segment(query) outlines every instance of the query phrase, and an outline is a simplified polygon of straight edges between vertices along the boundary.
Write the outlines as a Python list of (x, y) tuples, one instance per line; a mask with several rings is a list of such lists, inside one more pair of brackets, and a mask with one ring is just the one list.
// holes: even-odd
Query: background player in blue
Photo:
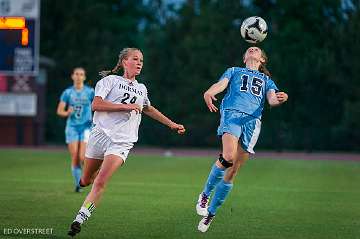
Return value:
[(94, 89), (83, 84), (86, 78), (86, 73), (84, 69), (80, 67), (78, 67), (73, 70), (71, 77), (73, 81), (73, 85), (65, 90), (62, 94), (57, 109), (57, 114), (62, 117), (67, 117), (65, 132), (66, 143), (68, 144), (68, 149), (70, 153), (72, 162), (71, 165), (72, 174), (74, 178), (75, 186), (75, 192), (80, 192), (80, 187), (79, 182), (82, 174), (81, 167), (82, 162), (84, 161), (86, 144), (90, 133), (90, 129), (92, 122), (92, 117), (91, 104), (94, 97)]
[[(249, 158), (249, 153), (254, 153), (253, 149), (257, 141), (260, 132), (261, 124), (261, 117), (266, 97), (271, 106), (276, 106), (285, 102), (288, 97), (286, 93), (282, 92), (278, 92), (278, 88), (270, 78), (270, 73), (266, 68), (267, 58), (264, 52), (258, 47), (250, 47), (245, 53), (243, 58), (246, 68), (234, 67), (227, 69), (218, 82), (211, 86), (204, 94), (204, 98), (208, 107), (211, 112), (217, 112), (217, 108), (212, 102), (217, 100), (215, 95), (227, 89), (227, 92), (222, 101), (220, 109), (221, 115), (220, 123), (217, 133), (222, 139), (222, 153), (214, 165), (213, 165), (203, 190), (199, 197), (196, 207), (197, 213), (203, 217), (198, 226), (198, 230), (202, 232), (206, 232), (215, 216), (217, 210), (223, 203), (233, 186), (233, 181), (236, 174), (239, 169)], [(210, 197), (215, 188), (215, 191), (209, 206)]]

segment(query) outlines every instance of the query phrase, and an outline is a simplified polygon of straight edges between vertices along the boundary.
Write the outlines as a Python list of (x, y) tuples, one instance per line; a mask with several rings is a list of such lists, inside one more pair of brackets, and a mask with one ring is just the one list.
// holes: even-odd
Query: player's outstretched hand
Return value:
[(217, 101), (216, 97), (215, 96), (210, 94), (206, 92), (204, 94), (204, 99), (208, 108), (210, 111), (211, 112), (217, 112), (218, 108), (213, 104), (213, 100), (216, 101)]
[(184, 126), (180, 124), (174, 123), (170, 126), (171, 129), (177, 131), (178, 134), (184, 134), (186, 130)]
[(141, 113), (142, 109), (141, 108), (138, 104), (126, 104), (127, 107), (129, 111), (132, 111), (133, 110), (137, 113)]
[(277, 98), (280, 103), (283, 103), (287, 101), (288, 97), (288, 95), (284, 92), (279, 92), (277, 93), (276, 94)]

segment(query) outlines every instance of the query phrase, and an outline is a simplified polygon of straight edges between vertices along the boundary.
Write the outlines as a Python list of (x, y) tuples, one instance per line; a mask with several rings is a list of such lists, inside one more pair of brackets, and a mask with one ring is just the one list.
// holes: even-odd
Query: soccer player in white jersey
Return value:
[[(91, 107), (94, 111), (93, 126), (86, 149), (85, 158), (84, 172), (80, 182), (80, 186), (86, 186), (93, 183), (91, 191), (87, 196), (73, 222), (67, 235), (74, 236), (81, 231), (81, 226), (91, 215), (99, 201), (104, 191), (106, 185), (113, 174), (120, 166), (124, 164), (129, 152), (138, 138), (138, 130), (141, 119), (141, 112), (174, 130), (179, 134), (183, 134), (186, 131), (183, 125), (175, 123), (164, 115), (150, 104), (147, 89), (144, 84), (138, 83), (135, 77), (140, 74), (143, 64), (143, 56), (141, 50), (134, 48), (125, 48), (120, 53), (118, 62), (113, 70), (100, 72), (105, 77), (96, 84), (95, 91), (95, 97)], [(123, 76), (118, 76), (114, 74), (123, 67)]]

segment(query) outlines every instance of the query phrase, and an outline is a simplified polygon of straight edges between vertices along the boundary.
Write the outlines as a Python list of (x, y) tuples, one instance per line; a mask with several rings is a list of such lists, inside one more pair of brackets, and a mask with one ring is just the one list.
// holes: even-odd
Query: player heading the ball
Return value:
[[(288, 97), (286, 93), (280, 92), (274, 82), (270, 77), (270, 74), (265, 65), (268, 61), (264, 51), (257, 47), (249, 47), (242, 58), (246, 66), (245, 68), (237, 67), (228, 68), (217, 83), (213, 84), (204, 94), (204, 99), (210, 112), (217, 112), (218, 108), (212, 102), (218, 100), (214, 97), (219, 93), (227, 89), (227, 92), (222, 101), (220, 108), (221, 118), (217, 133), (222, 140), (222, 152), (217, 160), (213, 165), (203, 189), (199, 196), (196, 206), (197, 214), (203, 216), (198, 225), (198, 230), (206, 233), (218, 209), (224, 202), (233, 186), (233, 181), (240, 167), (243, 166), (248, 159), (250, 153), (254, 154), (254, 147), (260, 133), (262, 113), (266, 98), (271, 106), (277, 106), (285, 102)], [(215, 191), (210, 202), (210, 197), (215, 188)]]

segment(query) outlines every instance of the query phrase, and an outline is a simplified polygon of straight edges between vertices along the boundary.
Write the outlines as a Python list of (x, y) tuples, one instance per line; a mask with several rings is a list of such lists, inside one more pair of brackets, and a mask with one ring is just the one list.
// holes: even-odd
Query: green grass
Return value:
[[(108, 186), (102, 201), (89, 221), (84, 225), (78, 238), (121, 238), (125, 239), (166, 238), (172, 239), (177, 238), (191, 239), (196, 238), (267, 238), (305, 239), (360, 238), (360, 162), (273, 160), (259, 159), (251, 161), (243, 168), (237, 177), (233, 191), (219, 212), (208, 232), (204, 234), (197, 232), (196, 227), (200, 218), (195, 213), (194, 204), (206, 178), (213, 159), (207, 158), (186, 158), (143, 156), (130, 156), (125, 166), (117, 171)], [(88, 190), (81, 194), (73, 193), (72, 180), (67, 152), (44, 152), (28, 150), (0, 150), (0, 238), (67, 238), (66, 233)], [(3, 228), (53, 228), (53, 234), (44, 236), (38, 235), (3, 235)]]

